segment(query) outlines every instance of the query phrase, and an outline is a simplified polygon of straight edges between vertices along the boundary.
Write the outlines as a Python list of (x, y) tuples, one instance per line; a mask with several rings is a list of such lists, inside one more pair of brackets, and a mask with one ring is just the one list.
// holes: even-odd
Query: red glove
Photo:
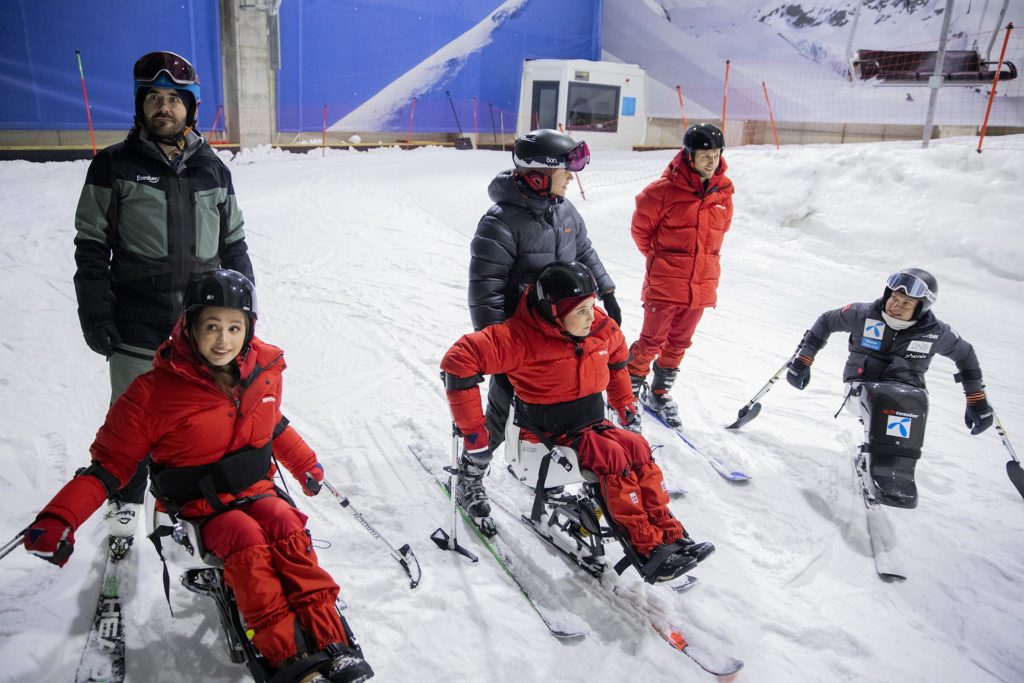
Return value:
[(74, 550), (74, 530), (64, 520), (52, 515), (43, 514), (25, 531), (24, 546), (31, 553), (61, 567), (65, 565)]
[(322, 482), (324, 478), (324, 468), (319, 462), (310, 471), (305, 472), (305, 480), (303, 486), (303, 491), (306, 496), (316, 496), (320, 491), (322, 487)]

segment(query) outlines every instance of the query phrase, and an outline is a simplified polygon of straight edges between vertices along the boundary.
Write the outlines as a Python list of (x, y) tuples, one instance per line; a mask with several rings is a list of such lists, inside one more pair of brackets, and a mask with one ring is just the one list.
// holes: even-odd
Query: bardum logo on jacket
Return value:
[(861, 346), (867, 348), (878, 351), (881, 347), (881, 342), (884, 332), (884, 323), (878, 320), (868, 318), (865, 320), (861, 342)]
[(160, 179), (158, 176), (146, 175), (137, 175), (137, 182), (147, 182), (153, 184), (158, 183)]

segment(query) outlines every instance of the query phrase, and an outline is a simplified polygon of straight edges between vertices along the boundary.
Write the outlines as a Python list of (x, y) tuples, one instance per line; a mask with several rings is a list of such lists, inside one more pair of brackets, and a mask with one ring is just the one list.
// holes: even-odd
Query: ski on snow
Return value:
[[(605, 587), (601, 580), (588, 573), (602, 589), (600, 595), (608, 605), (645, 620), (672, 647), (685, 655), (706, 672), (715, 676), (730, 676), (740, 672), (744, 662), (729, 656), (716, 656), (709, 650), (693, 645), (661, 610), (643, 607), (617, 586)], [(589, 630), (578, 616), (564, 610), (556, 613), (539, 603), (530, 592), (530, 586), (536, 583), (527, 572), (520, 572), (515, 553), (500, 539), (500, 533), (490, 538), (484, 536), (463, 509), (458, 508), (463, 517), (476, 533), (478, 538), (513, 580), (553, 635), (560, 638), (585, 636)], [(435, 481), (446, 497), (451, 496), (448, 487), (436, 473), (418, 445), (409, 444), (409, 449), (421, 466), (434, 477)], [(563, 626), (553, 628), (553, 624), (563, 623), (567, 615), (580, 624), (571, 631)], [(512, 517), (518, 518), (506, 507), (491, 496), (491, 503)], [(696, 580), (688, 577), (678, 585), (680, 591), (688, 589)], [(563, 549), (552, 544), (558, 551)]]
[[(479, 541), (510, 578), (547, 627), (552, 635), (560, 639), (570, 639), (584, 637), (589, 630), (585, 624), (577, 616), (566, 611), (554, 611), (542, 605), (535, 600), (530, 589), (534, 582), (520, 571), (513, 555), (496, 536), (488, 537), (460, 505), (456, 507), (466, 523), (474, 532)], [(430, 474), (441, 491), (450, 500), (451, 494), (448, 483), (432, 469), (433, 465), (427, 460), (417, 445), (409, 444), (409, 450), (426, 472)]]
[(699, 455), (705, 458), (718, 474), (727, 480), (735, 482), (740, 482), (752, 479), (750, 475), (730, 466), (716, 456), (709, 455), (686, 436), (683, 432), (681, 428), (676, 428), (669, 425), (654, 411), (644, 405), (645, 412), (652, 416), (662, 425), (673, 432), (691, 449)]
[(866, 509), (868, 530), (877, 573), (885, 581), (902, 581), (906, 579), (906, 574), (902, 567), (903, 562), (897, 546), (895, 534), (883, 506), (876, 498), (868, 481), (866, 456), (861, 452), (853, 462)]
[(104, 546), (105, 563), (95, 612), (75, 677), (75, 683), (123, 683), (125, 676), (125, 635), (122, 614), (122, 604), (119, 591), (119, 570), (120, 564), (112, 559)]

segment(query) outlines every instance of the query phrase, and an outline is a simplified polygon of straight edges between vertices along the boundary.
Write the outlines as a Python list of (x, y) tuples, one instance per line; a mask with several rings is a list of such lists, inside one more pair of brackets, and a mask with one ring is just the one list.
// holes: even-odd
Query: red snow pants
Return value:
[(248, 627), (254, 631), (253, 643), (273, 667), (278, 668), (289, 658), (298, 655), (297, 634), (299, 627), (315, 641), (309, 645), (321, 649), (332, 643), (347, 643), (342, 624), (335, 608), (339, 588), (330, 575), (319, 566), (305, 525), (307, 517), (279, 496), (269, 496), (256, 500), (247, 506), (231, 509), (209, 519), (202, 527), (202, 539), (208, 550), (224, 561), (224, 580), (234, 592), (239, 609)]
[(649, 445), (642, 435), (627, 430), (614, 428), (611, 423), (605, 421), (587, 429), (568, 444), (576, 449), (580, 466), (593, 472), (598, 476), (608, 513), (617, 524), (625, 529), (635, 550), (647, 557), (656, 546), (678, 540), (684, 533), (682, 525), (672, 514), (668, 507), (669, 499), (660, 467), (653, 461)]
[(677, 304), (658, 302), (646, 302), (644, 306), (644, 316), (640, 338), (630, 346), (631, 359), (627, 369), (631, 375), (645, 377), (649, 374), (651, 360), (657, 357), (659, 367), (669, 370), (678, 368), (686, 351), (692, 344), (692, 337), (704, 311), (704, 308), (690, 308)]

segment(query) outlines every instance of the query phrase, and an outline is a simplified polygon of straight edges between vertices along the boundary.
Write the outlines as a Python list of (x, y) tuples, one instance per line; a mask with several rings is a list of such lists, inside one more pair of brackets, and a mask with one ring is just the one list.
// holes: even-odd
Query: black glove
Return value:
[(113, 353), (113, 346), (121, 344), (121, 339), (118, 331), (116, 327), (113, 323), (106, 323), (83, 333), (86, 342), (90, 349), (96, 353), (109, 358)]
[(787, 374), (787, 380), (791, 385), (799, 390), (803, 390), (808, 384), (810, 380), (810, 367), (814, 359), (806, 356), (797, 355), (789, 363)]
[(612, 292), (604, 294), (602, 300), (604, 309), (617, 325), (621, 326), (622, 319), (621, 310)]
[(980, 391), (972, 393), (966, 395), (967, 404), (964, 418), (966, 426), (971, 430), (971, 435), (976, 435), (981, 433), (991, 426), (993, 422), (993, 411), (988, 403), (984, 391)]
[(308, 496), (316, 496), (320, 491), (322, 487), (322, 482), (324, 478), (324, 468), (320, 463), (316, 463), (316, 465), (309, 471), (305, 473), (305, 480), (303, 483), (303, 493)]

